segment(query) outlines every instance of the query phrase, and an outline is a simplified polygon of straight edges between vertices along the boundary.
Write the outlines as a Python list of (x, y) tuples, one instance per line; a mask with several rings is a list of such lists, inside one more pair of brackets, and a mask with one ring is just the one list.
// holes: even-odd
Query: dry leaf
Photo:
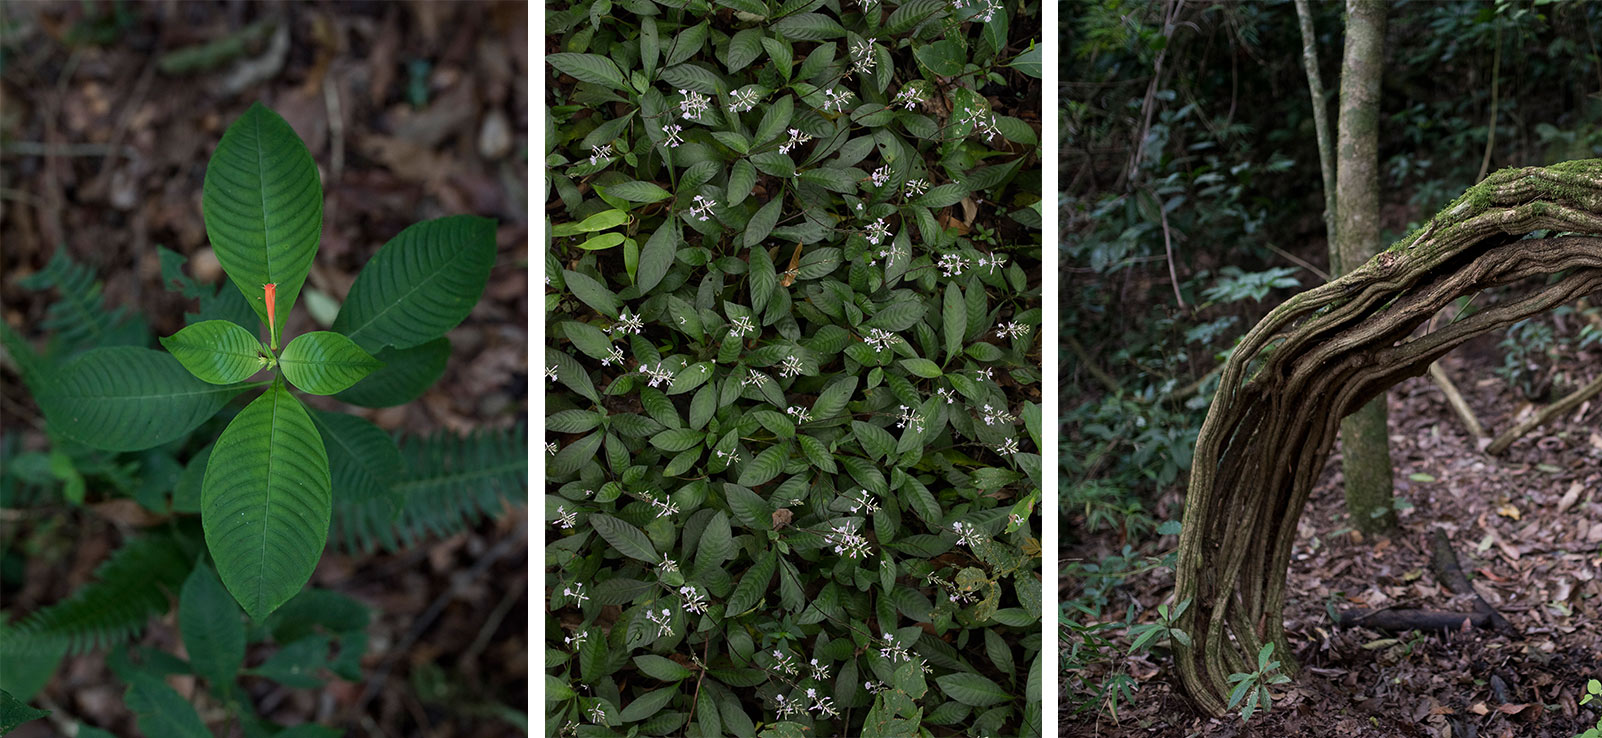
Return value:
[(1511, 518), (1516, 521), (1520, 519), (1521, 513), (1517, 507), (1511, 504), (1504, 504), (1497, 508), (1497, 514), (1503, 517)]
[(1556, 511), (1559, 515), (1563, 513), (1577, 502), (1582, 489), (1581, 483), (1575, 480), (1557, 505)]
[(1484, 702), (1477, 702), (1469, 708), (1469, 712), (1482, 716), (1488, 714), (1490, 711)]

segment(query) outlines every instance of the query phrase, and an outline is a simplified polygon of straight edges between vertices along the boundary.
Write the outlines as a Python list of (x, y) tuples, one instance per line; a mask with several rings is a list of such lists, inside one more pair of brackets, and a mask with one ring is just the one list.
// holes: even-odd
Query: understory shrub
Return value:
[[(231, 283), (203, 285), (184, 272), (185, 256), (160, 248), (161, 284), (199, 307), (159, 350), (143, 317), (104, 305), (94, 274), (59, 248), (45, 268), (20, 281), (25, 289), (58, 291), (45, 319), (43, 348), (8, 324), (0, 324), (5, 353), (42, 414), (48, 450), (23, 452), (15, 432), (4, 437), (0, 506), (21, 511), (36, 538), (5, 538), (6, 563), (49, 535), (65, 509), (133, 503), (136, 524), (92, 578), (65, 599), (25, 614), (8, 610), (0, 623), (5, 662), (0, 689), (7, 711), (38, 694), (66, 655), (101, 649), (112, 672), (127, 686), (126, 704), (145, 736), (211, 736), (209, 723), (237, 724), (245, 737), (343, 735), (335, 728), (308, 724), (286, 729), (261, 716), (252, 686), (263, 679), (294, 689), (320, 689), (329, 677), (361, 682), (371, 613), (365, 604), (333, 590), (306, 586), (329, 540), (349, 552), (403, 549), (433, 535), (449, 535), (526, 499), (525, 427), (468, 435), (393, 436), (363, 417), (304, 404), (303, 395), (327, 395), (353, 406), (376, 408), (409, 403), (440, 378), (452, 350), (445, 334), (466, 318), (483, 291), (497, 253), (493, 221), (468, 215), (423, 221), (400, 232), (375, 253), (328, 320), (331, 329), (287, 337), (282, 330), (316, 256), (321, 236), (323, 192), (317, 169), (304, 143), (280, 116), (257, 103), (225, 132), (208, 167), (202, 202), (208, 236)], [(185, 657), (135, 640), (149, 622), (174, 611)], [(204, 685), (185, 697), (166, 682), (171, 675), (193, 675)], [(110, 735), (80, 723), (77, 736)]]
[(592, 4), (551, 6), (546, 25), (555, 42), (548, 109), (546, 311), (547, 735), (850, 736), (1040, 734), (1040, 187), (1037, 125), (1017, 114), (1037, 93), (1039, 48), (1018, 29), (1038, 29), (1038, 4), (1013, 0), (912, 0), (902, 3), (600, 0)]

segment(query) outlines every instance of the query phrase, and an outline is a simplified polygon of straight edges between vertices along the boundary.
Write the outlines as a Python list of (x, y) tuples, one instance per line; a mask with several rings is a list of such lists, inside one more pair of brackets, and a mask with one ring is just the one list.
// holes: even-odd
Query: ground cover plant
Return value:
[(1039, 422), (1039, 270), (1038, 5), (1030, 3), (909, 3), (604, 2), (549, 10), (551, 97), (548, 108), (547, 405), (547, 735), (1036, 735), (1040, 734)]
[[(9, 731), (14, 700), (32, 700), (60, 671), (71, 671), (72, 691), (40, 702), (57, 729), (83, 735), (112, 734), (74, 718), (102, 688), (82, 669), (84, 652), (102, 652), (135, 719), (118, 734), (202, 736), (219, 726), (248, 735), (342, 735), (339, 729), (305, 723), (284, 730), (270, 715), (304, 694), (341, 695), (372, 726), (379, 711), (365, 712), (395, 663), (374, 670), (373, 621), (389, 614), (330, 586), (305, 586), (326, 549), (348, 576), (353, 554), (411, 551), (410, 570), (435, 553), (418, 545), (514, 513), (526, 495), (525, 432), (520, 421), (500, 430), (392, 434), (344, 407), (370, 408), (369, 418), (412, 402), (461, 359), (445, 335), (462, 336), (500, 254), (493, 219), (450, 215), (404, 229), (369, 258), (342, 303), (328, 296), (294, 311), (309, 271), (332, 266), (317, 255), (323, 232), (323, 178), (300, 136), (276, 113), (259, 104), (244, 109), (217, 142), (199, 198), (207, 232), (228, 283), (216, 286), (196, 280), (197, 265), (176, 252), (158, 247), (160, 282), (188, 312), (149, 316), (107, 305), (97, 274), (58, 247), (46, 266), (16, 283), (27, 292), (59, 295), (38, 323), (12, 324), (19, 307), (8, 294), (4, 358), (28, 390), (27, 403), (5, 398), (32, 427), (6, 429), (0, 499), (8, 512), (5, 547), (7, 593), (26, 566), (31, 590), (45, 560), (62, 557), (57, 533), (72, 534), (80, 519), (114, 518), (122, 536), (79, 534), (80, 565), (112, 547), (116, 550), (67, 598), (31, 610), (10, 597), (0, 636), (7, 657), (0, 683)], [(483, 557), (485, 566), (522, 547), (519, 537), (509, 535)], [(289, 326), (314, 322), (333, 329), (296, 334)], [(437, 622), (439, 612), (410, 618), (422, 628)], [(387, 579), (414, 579), (392, 563)], [(153, 336), (151, 325), (185, 325)], [(422, 634), (419, 629), (397, 647), (404, 651)], [(49, 445), (30, 449), (34, 430)]]

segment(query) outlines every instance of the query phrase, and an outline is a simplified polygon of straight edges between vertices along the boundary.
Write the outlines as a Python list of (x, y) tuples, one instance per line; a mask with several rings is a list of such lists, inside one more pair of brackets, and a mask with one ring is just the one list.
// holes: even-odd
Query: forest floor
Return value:
[[(6, 322), (42, 346), (38, 327), (56, 291), (35, 292), (18, 286), (62, 248), (104, 282), (104, 302), (143, 315), (156, 335), (171, 335), (195, 303), (162, 288), (157, 244), (189, 257), (187, 271), (204, 283), (223, 277), (208, 243), (200, 206), (206, 163), (226, 127), (256, 99), (280, 113), (303, 137), (322, 174), (325, 197), (321, 247), (302, 296), (343, 297), (366, 258), (408, 224), (458, 212), (496, 218), (499, 252), (485, 294), (466, 321), (448, 335), (454, 348), (443, 378), (416, 402), (372, 412), (319, 397), (311, 404), (357, 412), (386, 430), (414, 434), (510, 427), (527, 416), (527, 6), (519, 3), (301, 4), (6, 3), (0, 118), (4, 172), (0, 258)], [(330, 545), (310, 583), (356, 598), (374, 610), (361, 684), (332, 679), (323, 690), (292, 689), (249, 676), (243, 682), (261, 714), (284, 724), (312, 721), (346, 727), (350, 735), (455, 737), (508, 735), (527, 708), (527, 517), (518, 505), (497, 520), (396, 553), (350, 555)], [(62, 599), (85, 582), (119, 542), (150, 522), (131, 501), (91, 487), (86, 505), (7, 511), (3, 528), (5, 614), (16, 617)], [(121, 735), (137, 734), (119, 684), (98, 651), (66, 658), (36, 702), (56, 714), (17, 729), (15, 737), (61, 735), (77, 719)], [(23, 451), (47, 447), (37, 408), (9, 368), (3, 382), (5, 433), (20, 435)], [(139, 642), (171, 652), (179, 647), (176, 617), (151, 622)], [(285, 333), (319, 329), (330, 315), (296, 307)]]
[[(1272, 709), (1245, 726), (1237, 714), (1220, 720), (1199, 715), (1183, 697), (1169, 659), (1160, 654), (1113, 660), (1139, 682), (1133, 704), (1120, 703), (1117, 720), (1093, 711), (1062, 715), (1062, 736), (1272, 736), (1407, 737), (1518, 736), (1569, 738), (1596, 724), (1598, 705), (1576, 706), (1587, 679), (1602, 675), (1602, 397), (1527, 435), (1500, 458), (1487, 456), (1447, 405), (1441, 391), (1425, 376), (1405, 381), (1389, 392), (1391, 440), (1401, 531), (1394, 537), (1360, 540), (1346, 522), (1338, 453), (1332, 457), (1304, 512), (1287, 582), (1286, 633), (1302, 669), (1293, 682), (1275, 689)], [(1475, 589), (1510, 621), (1519, 635), (1509, 638), (1483, 629), (1451, 634), (1390, 633), (1332, 626), (1330, 609), (1398, 607), (1463, 612), (1474, 608), (1444, 588), (1431, 571), (1431, 537), (1438, 528), (1446, 533)], [(1442, 361), (1489, 434), (1514, 425), (1533, 405), (1491, 372), (1500, 362), (1495, 336), (1483, 336)], [(1161, 570), (1126, 581), (1108, 612), (1118, 618), (1133, 600), (1149, 622), (1172, 591), (1172, 573)], [(1602, 373), (1602, 348), (1594, 347), (1552, 367), (1574, 389)], [(1062, 555), (1096, 562), (1121, 545), (1106, 533)], [(1178, 541), (1170, 535), (1160, 542), (1169, 551)], [(1178, 493), (1163, 503), (1177, 511)]]

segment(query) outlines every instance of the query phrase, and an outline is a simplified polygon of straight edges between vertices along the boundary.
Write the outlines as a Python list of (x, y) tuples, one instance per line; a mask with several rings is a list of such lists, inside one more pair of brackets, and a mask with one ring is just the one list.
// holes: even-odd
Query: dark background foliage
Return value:
[[(1167, 635), (1139, 639), (1163, 621), (1156, 610), (1173, 582), (1162, 564), (1174, 548), (1191, 451), (1217, 379), (1214, 371), (1238, 338), (1280, 300), (1323, 282), (1328, 265), (1319, 163), (1296, 11), (1292, 2), (1183, 3), (1169, 29), (1162, 20), (1175, 3), (1103, 0), (1063, 3), (1061, 155), (1062, 564), (1063, 710), (1068, 723), (1119, 735), (1120, 725), (1175, 729), (1194, 724), (1164, 672)], [(1308, 550), (1292, 568), (1287, 628), (1309, 651), (1296, 655), (1332, 681), (1286, 690), (1291, 710), (1270, 716), (1269, 733), (1328, 732), (1304, 721), (1337, 714), (1358, 735), (1393, 735), (1406, 715), (1432, 736), (1445, 725), (1524, 734), (1520, 718), (1467, 712), (1475, 703), (1497, 704), (1481, 648), (1444, 648), (1433, 641), (1405, 654), (1360, 649), (1363, 639), (1343, 630), (1332, 642), (1318, 636), (1325, 600), (1394, 595), (1429, 555), (1416, 550), (1429, 524), (1452, 525), (1462, 549), (1492, 532), (1518, 551), (1595, 551), (1602, 529), (1593, 531), (1602, 447), (1595, 408), (1552, 426), (1496, 463), (1485, 460), (1427, 379), (1407, 381), (1392, 392), (1392, 434), (1404, 531), (1393, 553), (1346, 545), (1337, 463), (1329, 468), (1303, 518)], [(1506, 2), (1398, 2), (1389, 6), (1380, 129), (1382, 242), (1394, 241), (1477, 180), (1491, 124), (1493, 63), (1501, 43), (1490, 170), (1602, 156), (1602, 6), (1590, 3)], [(1595, 297), (1470, 344), (1444, 361), (1482, 422), (1500, 431), (1532, 404), (1548, 402), (1594, 378), (1602, 355), (1602, 322)], [(1516, 662), (1497, 678), (1516, 685), (1509, 702), (1538, 702), (1528, 687), (1550, 669), (1553, 691), (1575, 689), (1573, 658), (1596, 658), (1595, 621), (1561, 614), (1594, 607), (1596, 559), (1555, 554), (1498, 561), (1482, 547), (1470, 553), (1500, 578), (1499, 594), (1533, 611), (1534, 628), (1548, 619), (1591, 635), (1554, 637), (1547, 646), (1560, 655), (1549, 665)], [(1331, 126), (1337, 109), (1344, 6), (1312, 2)], [(1582, 723), (1565, 700), (1545, 690), (1551, 710), (1541, 720), (1554, 736)], [(1592, 492), (1561, 506), (1571, 484)], [(1238, 724), (1209, 726), (1205, 734), (1232, 735)], [(1381, 693), (1366, 685), (1394, 680), (1397, 688)], [(1430, 681), (1436, 673), (1454, 674), (1446, 686)]]
[[(104, 304), (140, 317), (156, 335), (171, 335), (195, 304), (163, 289), (158, 244), (188, 257), (188, 272), (204, 283), (223, 278), (207, 243), (200, 207), (201, 185), (209, 155), (227, 124), (257, 99), (281, 113), (305, 140), (322, 173), (325, 195), (322, 243), (307, 287), (339, 300), (371, 253), (409, 223), (453, 213), (474, 213), (497, 218), (499, 255), (483, 300), (450, 336), (454, 348), (443, 379), (416, 402), (376, 411), (355, 409), (386, 430), (417, 434), (511, 427), (527, 412), (526, 8), (518, 3), (286, 4), (5, 3), (0, 151), (3, 173), (0, 267), (6, 322), (43, 350), (46, 310), (61, 295), (20, 286), (61, 248), (104, 283)], [(493, 713), (523, 706), (526, 680), (526, 535), (521, 507), (491, 523), (394, 553), (351, 556), (331, 543), (311, 584), (336, 589), (374, 608), (363, 684), (332, 680), (325, 690), (290, 689), (259, 679), (252, 697), (265, 715), (286, 723), (312, 720), (377, 734), (447, 736), (504, 735), (509, 725)], [(50, 489), (5, 519), (0, 576), (9, 617), (19, 617), (74, 592), (123, 540), (156, 521), (102, 477), (90, 475), (86, 505), (72, 508)], [(133, 725), (100, 651), (67, 658), (39, 699), (57, 714), (17, 731), (18, 736), (49, 735), (76, 718), (127, 736)], [(6, 459), (44, 448), (43, 419), (7, 362), (2, 389)], [(169, 650), (179, 645), (175, 622), (156, 621), (140, 643)], [(317, 329), (312, 317), (318, 297), (304, 294), (289, 322), (294, 333)], [(314, 407), (336, 408), (331, 398), (314, 398)]]

